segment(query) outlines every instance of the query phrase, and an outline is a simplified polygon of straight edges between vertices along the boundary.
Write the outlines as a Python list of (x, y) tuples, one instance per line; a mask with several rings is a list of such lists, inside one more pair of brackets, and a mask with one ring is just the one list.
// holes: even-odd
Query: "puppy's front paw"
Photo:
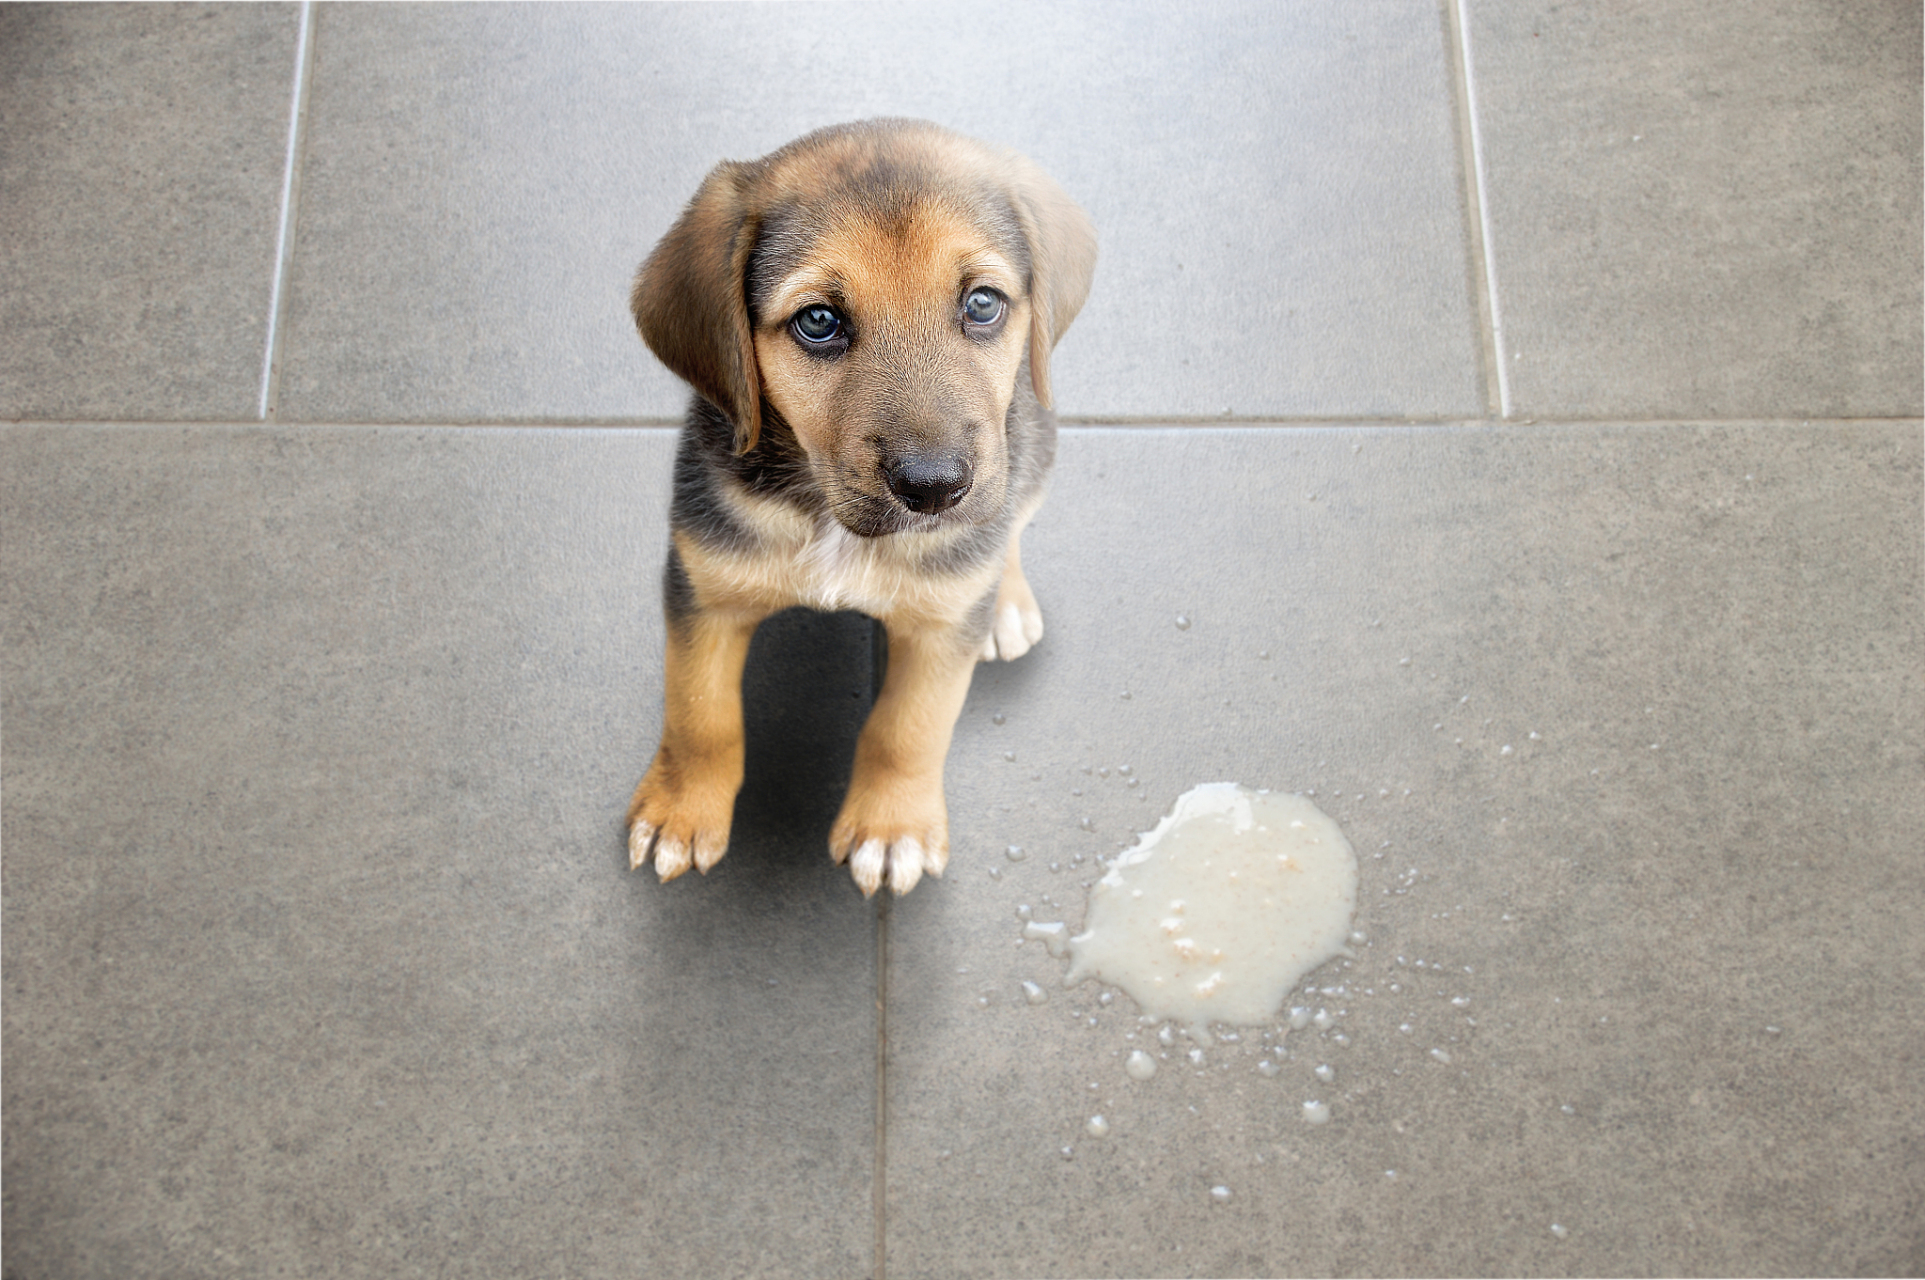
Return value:
[(642, 868), (653, 857), (658, 876), (665, 883), (693, 867), (705, 873), (720, 860), (727, 848), (736, 788), (723, 779), (677, 779), (657, 762), (643, 779), (631, 803), (629, 818), (629, 850), (631, 870)]
[(945, 811), (939, 790), (931, 807), (928, 802), (891, 805), (860, 797), (854, 785), (830, 836), (831, 855), (838, 864), (848, 862), (855, 882), (867, 898), (886, 882), (897, 897), (906, 893), (917, 884), (925, 872), (940, 878), (949, 854)]
[(991, 630), (980, 656), (982, 661), (1012, 660), (1023, 655), (1042, 638), (1044, 627), (1039, 605), (1025, 578), (1018, 574), (1006, 576), (999, 590)]

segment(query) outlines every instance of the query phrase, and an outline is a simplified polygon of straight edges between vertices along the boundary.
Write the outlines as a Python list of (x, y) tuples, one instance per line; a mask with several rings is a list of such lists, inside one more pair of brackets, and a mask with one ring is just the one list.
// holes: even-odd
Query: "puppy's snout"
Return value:
[(953, 507), (967, 495), (973, 483), (973, 468), (968, 458), (960, 453), (903, 456), (886, 463), (884, 470), (889, 489), (910, 510), (919, 514), (936, 514)]

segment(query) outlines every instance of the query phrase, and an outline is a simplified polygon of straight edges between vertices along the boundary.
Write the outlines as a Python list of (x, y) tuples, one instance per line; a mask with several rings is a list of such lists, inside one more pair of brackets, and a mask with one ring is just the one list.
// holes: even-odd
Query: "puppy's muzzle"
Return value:
[(910, 511), (925, 515), (936, 514), (952, 508), (968, 494), (973, 484), (973, 467), (968, 457), (961, 454), (922, 454), (902, 456), (888, 461), (882, 467), (889, 490)]

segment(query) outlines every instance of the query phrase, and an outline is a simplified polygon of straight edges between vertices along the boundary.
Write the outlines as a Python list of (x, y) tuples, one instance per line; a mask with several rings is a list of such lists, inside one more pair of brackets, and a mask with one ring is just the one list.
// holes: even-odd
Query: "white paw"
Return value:
[(631, 870), (638, 870), (648, 862), (652, 850), (655, 868), (661, 881), (666, 882), (686, 872), (692, 865), (704, 874), (718, 862), (726, 850), (726, 835), (719, 839), (707, 833), (699, 833), (691, 839), (677, 837), (642, 819), (638, 819), (631, 825), (628, 844)]
[(986, 640), (981, 656), (982, 660), (1013, 660), (1026, 654), (1042, 637), (1044, 628), (1040, 610), (1032, 605), (1025, 607), (1013, 601), (999, 601), (990, 635)]
[(873, 838), (862, 841), (848, 857), (853, 878), (865, 897), (872, 896), (886, 880), (892, 892), (898, 896), (905, 894), (917, 884), (925, 872), (939, 878), (946, 865), (948, 851), (927, 848), (914, 837), (903, 837), (891, 842)]

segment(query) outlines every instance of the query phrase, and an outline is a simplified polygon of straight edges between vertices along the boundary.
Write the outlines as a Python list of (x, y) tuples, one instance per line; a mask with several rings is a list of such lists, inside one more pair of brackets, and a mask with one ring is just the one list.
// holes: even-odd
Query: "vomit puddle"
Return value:
[(1275, 1019), (1287, 994), (1311, 971), (1344, 951), (1356, 905), (1359, 870), (1351, 847), (1336, 824), (1305, 797), (1248, 789), (1232, 782), (1200, 785), (1179, 797), (1169, 815), (1111, 863), (1108, 872), (1090, 889), (1084, 932), (1066, 940), (1071, 966), (1064, 982), (1071, 987), (1092, 977), (1128, 992), (1146, 1019), (1171, 1020), (1201, 1033), (1209, 1022), (1251, 1026)]

